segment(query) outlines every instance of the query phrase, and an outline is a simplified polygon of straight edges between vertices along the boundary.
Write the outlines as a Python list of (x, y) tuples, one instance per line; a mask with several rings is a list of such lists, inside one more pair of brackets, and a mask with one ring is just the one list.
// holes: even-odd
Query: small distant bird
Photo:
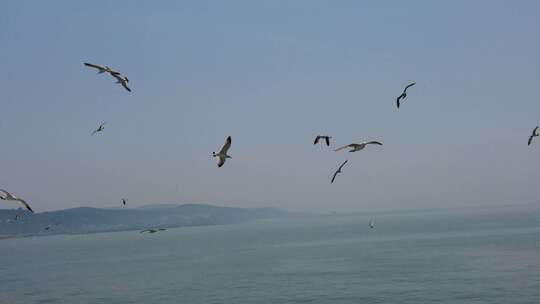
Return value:
[(94, 64), (88, 63), (84, 63), (84, 65), (89, 67), (94, 68), (98, 70), (98, 74), (104, 73), (106, 72), (111, 74), (112, 75), (119, 75), (120, 73), (111, 69), (110, 67), (106, 66), (102, 66)]
[(407, 96), (407, 89), (410, 87), (414, 86), (416, 83), (417, 82), (413, 82), (409, 84), (404, 88), (404, 89), (401, 95), (397, 97), (397, 108), (401, 107), (400, 106), (400, 101), (406, 98)]
[(125, 206), (128, 200), (126, 199), (122, 199), (122, 204)]
[(218, 157), (219, 159), (218, 163), (218, 167), (222, 167), (224, 164), (227, 158), (231, 158), (227, 153), (231, 145), (231, 136), (228, 136), (225, 143), (219, 152), (219, 153), (216, 154), (215, 152), (212, 153), (213, 157)]
[(16, 201), (20, 202), (23, 206), (31, 212), (33, 213), (34, 212), (31, 208), (26, 202), (25, 200), (18, 198), (12, 195), (8, 192), (5, 190), (1, 190), (0, 188), (0, 193), (1, 191), (4, 195), (5, 196), (0, 196), (0, 199), (8, 201)]
[(19, 214), (18, 214), (16, 214), (14, 220), (16, 221), (22, 218), (21, 217)]
[(341, 150), (343, 149), (350, 148), (352, 149), (348, 152), (356, 152), (362, 150), (368, 145), (373, 144), (380, 145), (382, 146), (383, 144), (377, 141), (368, 141), (370, 142), (359, 143), (361, 144), (356, 143), (352, 143), (338, 148), (333, 151), (337, 151), (336, 152)]
[(164, 231), (167, 229), (163, 228), (159, 228), (157, 229), (146, 229), (139, 232), (142, 233), (146, 232), (150, 233), (155, 233), (159, 231)]
[(375, 226), (375, 224), (373, 220), (372, 219), (369, 223), (369, 226), (372, 230)]
[(330, 146), (330, 139), (332, 138), (331, 136), (327, 136), (317, 135), (314, 141), (314, 145), (315, 145), (320, 141), (318, 140), (324, 139), (326, 143), (327, 146)]
[(104, 126), (106, 123), (107, 122), (103, 122), (98, 128), (91, 133), (92, 136), (103, 131), (104, 130)]
[(347, 159), (346, 161), (344, 161), (334, 173), (332, 179), (331, 178), (331, 183), (333, 183), (337, 175), (338, 174), (343, 172), (341, 171), (344, 166), (348, 161)]
[(122, 85), (127, 91), (131, 92), (131, 90), (128, 86), (129, 80), (126, 76), (123, 76), (119, 74), (111, 74), (117, 81), (115, 82)]
[(539, 127), (540, 126), (536, 126), (533, 130), (531, 135), (530, 136), (528, 140), (528, 145), (531, 145), (533, 138), (536, 137), (540, 136)]
[(51, 226), (47, 226), (43, 228), (45, 229), (44, 230), (48, 231), (49, 230), (51, 229)]

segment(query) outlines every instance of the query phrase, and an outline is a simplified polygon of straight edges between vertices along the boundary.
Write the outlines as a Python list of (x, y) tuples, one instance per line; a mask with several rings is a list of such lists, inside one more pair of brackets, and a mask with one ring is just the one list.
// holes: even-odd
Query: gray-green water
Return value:
[[(174, 229), (155, 234), (128, 232), (27, 238), (0, 240), (0, 304), (57, 303), (235, 303), (511, 303), (540, 303), (540, 211), (525, 208), (505, 208), (387, 214), (372, 216), (337, 216), (261, 221), (236, 225)], [(375, 229), (369, 229), (368, 224), (372, 217), (376, 223)]]

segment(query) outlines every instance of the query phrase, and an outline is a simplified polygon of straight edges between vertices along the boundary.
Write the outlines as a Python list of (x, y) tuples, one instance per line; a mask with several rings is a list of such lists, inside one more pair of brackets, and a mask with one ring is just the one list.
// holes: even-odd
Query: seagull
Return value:
[(540, 126), (536, 126), (533, 130), (531, 135), (530, 136), (528, 141), (528, 145), (530, 145), (531, 144), (534, 137), (536, 137), (540, 136), (539, 127)]
[(84, 65), (89, 67), (94, 68), (98, 70), (98, 74), (104, 73), (106, 72), (111, 74), (112, 75), (119, 75), (120, 73), (111, 69), (110, 67), (106, 66), (102, 66), (89, 63), (84, 63)]
[(401, 107), (400, 106), (400, 102), (401, 100), (406, 98), (407, 96), (407, 89), (410, 87), (415, 85), (417, 83), (415, 82), (411, 82), (413, 83), (408, 84), (404, 89), (401, 95), (397, 97), (397, 108)]
[(146, 232), (150, 233), (155, 233), (159, 231), (164, 231), (167, 229), (163, 228), (158, 228), (156, 229), (146, 229), (139, 232), (142, 233)]
[(369, 223), (369, 226), (372, 230), (375, 226), (375, 224), (373, 220), (372, 219)]
[(341, 171), (344, 166), (348, 161), (347, 159), (346, 161), (344, 161), (334, 173), (332, 179), (331, 178), (331, 183), (333, 183), (337, 175), (338, 174), (343, 172)]
[(326, 143), (327, 146), (330, 146), (330, 139), (332, 138), (331, 136), (327, 136), (317, 135), (314, 141), (314, 145), (315, 145), (320, 141), (318, 140), (324, 139)]
[(119, 74), (111, 74), (117, 81), (115, 82), (122, 85), (127, 91), (131, 92), (131, 90), (128, 86), (129, 80), (126, 76), (123, 76)]
[(361, 144), (356, 143), (352, 143), (333, 150), (337, 152), (343, 149), (350, 148), (353, 149), (348, 152), (356, 152), (362, 150), (368, 145), (373, 144), (380, 145), (382, 146), (383, 144), (377, 141), (368, 141), (370, 142), (359, 143)]
[(4, 195), (5, 196), (0, 196), (0, 199), (10, 201), (17, 201), (21, 203), (27, 209), (31, 212), (33, 213), (34, 212), (31, 208), (26, 202), (25, 200), (15, 197), (5, 190), (0, 189), (0, 193), (1, 191)]
[(104, 130), (104, 126), (106, 123), (107, 122), (103, 122), (98, 128), (91, 133), (92, 136), (103, 131)]
[(128, 200), (126, 199), (122, 199), (122, 202), (124, 206), (125, 206)]
[(227, 153), (231, 145), (231, 136), (228, 136), (225, 143), (219, 152), (219, 153), (215, 154), (217, 153), (213, 152), (213, 157), (218, 157), (219, 159), (218, 163), (218, 167), (222, 167), (224, 164), (227, 158), (231, 158)]

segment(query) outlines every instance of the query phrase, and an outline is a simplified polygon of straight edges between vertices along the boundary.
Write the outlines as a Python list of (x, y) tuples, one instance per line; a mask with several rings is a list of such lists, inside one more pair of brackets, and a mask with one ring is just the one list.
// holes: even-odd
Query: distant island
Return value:
[(23, 210), (0, 210), (0, 238), (58, 234), (78, 234), (145, 229), (152, 227), (161, 227), (170, 228), (241, 223), (252, 220), (274, 218), (291, 216), (292, 214), (286, 211), (274, 208), (236, 208), (197, 204), (174, 205), (170, 204), (144, 206), (137, 208), (127, 208), (109, 209), (84, 207), (32, 214)]

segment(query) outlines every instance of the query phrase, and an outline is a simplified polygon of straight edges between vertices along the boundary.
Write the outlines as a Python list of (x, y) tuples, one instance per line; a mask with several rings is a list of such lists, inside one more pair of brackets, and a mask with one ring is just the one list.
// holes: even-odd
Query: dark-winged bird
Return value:
[(342, 169), (344, 166), (348, 161), (347, 159), (346, 161), (344, 161), (334, 173), (332, 179), (331, 178), (331, 183), (333, 183), (337, 175), (337, 174), (342, 173)]
[(98, 128), (91, 133), (92, 136), (103, 131), (104, 130), (104, 126), (106, 123), (107, 122), (103, 122)]
[(126, 76), (123, 76), (119, 74), (110, 74), (116, 79), (116, 83), (121, 84), (127, 91), (131, 92), (131, 90), (128, 86), (129, 80)]
[(539, 126), (536, 126), (533, 130), (531, 135), (530, 136), (528, 140), (528, 145), (531, 145), (532, 141), (535, 138), (533, 137), (537, 137), (540, 136), (539, 130)]
[(405, 99), (407, 96), (407, 89), (410, 87), (415, 85), (416, 83), (417, 82), (413, 82), (409, 84), (404, 88), (404, 89), (400, 96), (397, 97), (397, 109), (398, 107), (399, 109), (401, 100)]
[(331, 136), (327, 136), (317, 135), (314, 141), (314, 145), (315, 145), (322, 139), (324, 139), (327, 146), (330, 146), (330, 139), (332, 138)]
[(125, 206), (128, 200), (126, 199), (122, 199), (122, 204)]
[(231, 158), (227, 153), (231, 145), (232, 140), (231, 137), (232, 136), (228, 136), (225, 143), (219, 152), (220, 153), (217, 153), (213, 152), (213, 157), (217, 157), (219, 158), (218, 163), (218, 167), (222, 167), (224, 164), (227, 158)]

